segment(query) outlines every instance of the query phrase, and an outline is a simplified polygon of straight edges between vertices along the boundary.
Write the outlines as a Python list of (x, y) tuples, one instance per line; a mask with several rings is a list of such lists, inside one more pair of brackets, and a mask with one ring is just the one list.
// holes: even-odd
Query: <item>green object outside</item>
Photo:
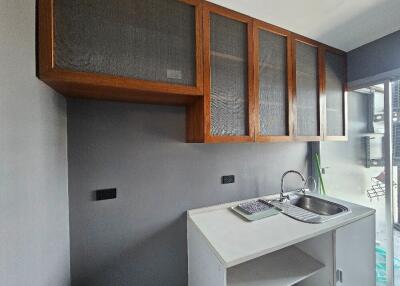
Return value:
[[(387, 281), (387, 277), (386, 256), (386, 250), (382, 247), (377, 245), (375, 249), (376, 253), (376, 279), (377, 285), (386, 285)], [(394, 269), (400, 269), (400, 259), (396, 258), (394, 258)]]
[(320, 183), (321, 187), (320, 192), (321, 194), (326, 195), (326, 192), (322, 176), (320, 164), (320, 159), (318, 154), (316, 152), (315, 156), (315, 160), (317, 168), (318, 176)]

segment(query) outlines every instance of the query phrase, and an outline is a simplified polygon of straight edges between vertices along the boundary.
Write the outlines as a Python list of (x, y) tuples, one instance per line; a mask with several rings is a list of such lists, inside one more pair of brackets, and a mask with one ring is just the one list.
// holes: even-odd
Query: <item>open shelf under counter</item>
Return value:
[(309, 277), (324, 268), (324, 264), (315, 259), (294, 246), (291, 246), (250, 261), (235, 266), (227, 270), (227, 286), (286, 286), (293, 285)]
[[(320, 224), (311, 224), (295, 220), (281, 213), (259, 220), (250, 222), (233, 213), (231, 208), (250, 200), (233, 202), (220, 205), (191, 210), (187, 214), (188, 274), (188, 286), (202, 286), (206, 285), (219, 286), (329, 286), (336, 285), (335, 275), (336, 271), (335, 256), (337, 252), (336, 245), (336, 232), (346, 226), (356, 224), (361, 220), (365, 221), (365, 230), (361, 230), (368, 238), (366, 244), (355, 244), (360, 250), (360, 257), (367, 250), (374, 254), (374, 235), (373, 226), (375, 210), (348, 202), (308, 192), (308, 196), (313, 196), (343, 205), (352, 211), (341, 216)], [(280, 195), (273, 195), (254, 199), (274, 200), (278, 199)], [(346, 270), (348, 277), (357, 276), (350, 270)], [(366, 269), (374, 268), (372, 263), (367, 265)], [(373, 286), (370, 282), (361, 285)], [(348, 239), (343, 237), (339, 242)]]

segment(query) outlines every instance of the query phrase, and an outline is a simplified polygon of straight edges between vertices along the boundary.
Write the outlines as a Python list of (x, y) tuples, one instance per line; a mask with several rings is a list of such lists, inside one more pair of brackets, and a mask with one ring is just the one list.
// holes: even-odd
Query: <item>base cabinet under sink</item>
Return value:
[(188, 218), (188, 266), (189, 286), (288, 286), (292, 285), (305, 286), (375, 286), (375, 215), (371, 215), (349, 224), (298, 243), (250, 260), (227, 267), (222, 262), (216, 251), (210, 245), (205, 235)]
[(339, 228), (334, 232), (335, 240), (335, 271), (336, 285), (341, 286), (375, 286), (376, 284), (375, 270), (376, 260), (375, 251), (370, 251), (375, 249), (375, 216), (370, 216), (368, 217), (346, 226)]

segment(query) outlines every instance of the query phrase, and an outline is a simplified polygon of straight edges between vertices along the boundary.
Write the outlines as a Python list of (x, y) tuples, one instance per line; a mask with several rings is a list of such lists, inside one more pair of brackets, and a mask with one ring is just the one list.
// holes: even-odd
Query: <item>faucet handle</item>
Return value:
[(290, 199), (289, 195), (282, 195), (279, 200), (279, 202), (283, 203), (284, 202), (288, 200), (290, 200)]

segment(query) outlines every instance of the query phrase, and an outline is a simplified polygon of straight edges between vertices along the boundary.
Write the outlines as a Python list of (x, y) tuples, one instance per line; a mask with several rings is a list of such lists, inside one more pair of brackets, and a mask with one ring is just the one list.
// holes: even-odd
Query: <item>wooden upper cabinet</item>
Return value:
[(203, 12), (204, 54), (204, 127), (205, 142), (249, 142), (254, 140), (253, 97), (253, 62), (252, 19), (248, 17), (209, 3), (205, 3)]
[(290, 87), (292, 83), (292, 65), (291, 42), (290, 32), (272, 25), (267, 24), (257, 20), (254, 22), (255, 62), (255, 79), (254, 83), (255, 101), (255, 139), (260, 142), (277, 141), (287, 141), (292, 140), (293, 130), (292, 105), (292, 91)]
[(149, 102), (184, 103), (193, 101), (195, 97), (202, 96), (203, 81), (201, 41), (201, 0), (145, 0), (116, 1), (102, 0), (39, 0), (39, 22), (40, 78), (69, 96), (85, 96), (103, 99), (117, 99)]
[(186, 130), (187, 142), (221, 143), (226, 142), (245, 142), (347, 140), (347, 132), (346, 53), (304, 37), (214, 4), (201, 0), (38, 0), (38, 77), (64, 96), (161, 104), (186, 104)]
[(323, 73), (324, 82), (325, 106), (325, 121), (326, 128), (324, 136), (324, 140), (334, 140), (338, 141), (343, 140), (347, 140), (347, 102), (346, 79), (346, 55), (342, 52), (328, 47), (323, 49), (324, 55), (324, 75)]
[(322, 56), (320, 44), (298, 35), (293, 35), (292, 50), (294, 63), (293, 66), (293, 84), (294, 124), (294, 132), (295, 140), (308, 141), (319, 141), (323, 139), (322, 110), (322, 102), (321, 98), (322, 94), (321, 77), (320, 65)]

